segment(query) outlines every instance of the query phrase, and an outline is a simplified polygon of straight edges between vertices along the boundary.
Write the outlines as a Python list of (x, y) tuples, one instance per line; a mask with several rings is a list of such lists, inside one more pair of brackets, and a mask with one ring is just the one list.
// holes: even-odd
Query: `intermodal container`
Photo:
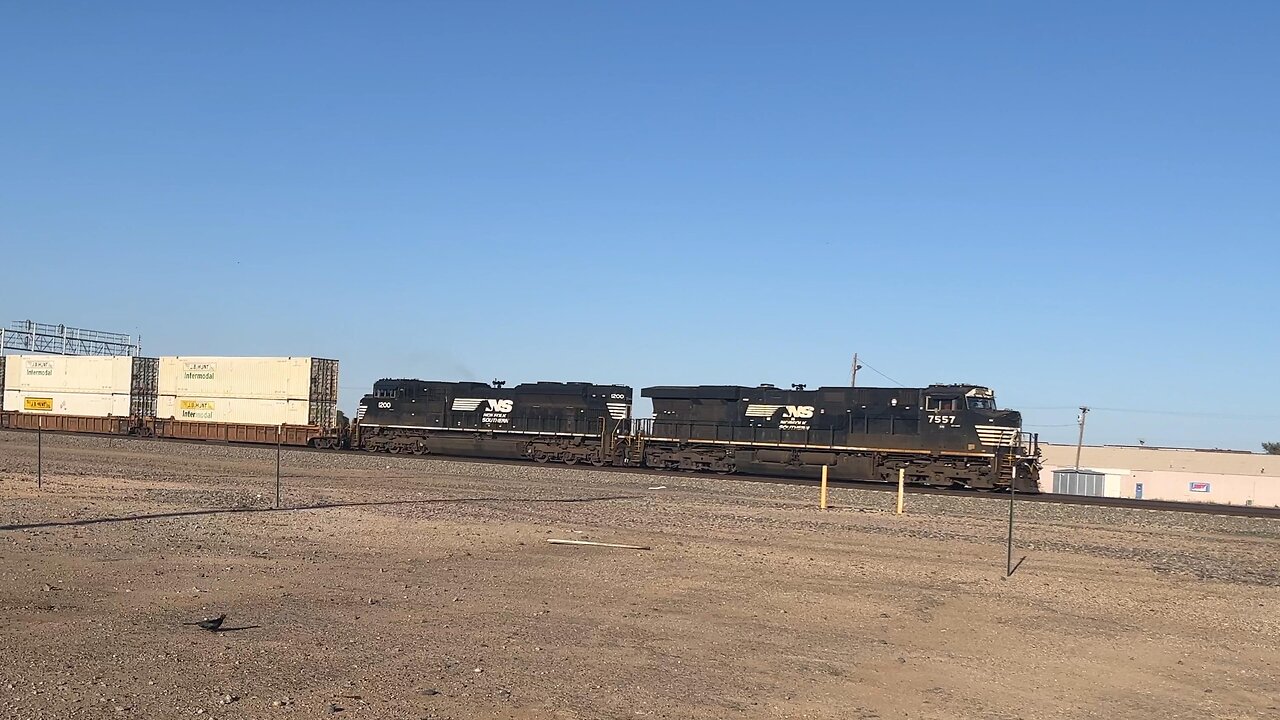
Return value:
[(177, 356), (160, 358), (157, 409), (156, 417), (191, 422), (210, 422), (264, 425), (306, 425), (330, 428), (336, 425), (338, 361), (305, 357), (237, 357)]
[(27, 413), (70, 415), (93, 417), (128, 417), (131, 413), (131, 396), (127, 393), (114, 393), (72, 392), (41, 390), (27, 390), (6, 388), (3, 394), (3, 410)]
[(266, 425), (308, 425), (310, 407), (307, 400), (295, 400), (179, 395), (162, 395), (158, 396), (157, 417), (192, 422), (209, 422)]
[(107, 394), (130, 395), (132, 383), (133, 356), (48, 356), (14, 355), (7, 358), (4, 364), (5, 378), (2, 386), (8, 391)]
[(309, 399), (311, 392), (313, 358), (302, 357), (179, 357), (161, 357), (159, 389), (160, 395), (238, 398), (277, 399)]

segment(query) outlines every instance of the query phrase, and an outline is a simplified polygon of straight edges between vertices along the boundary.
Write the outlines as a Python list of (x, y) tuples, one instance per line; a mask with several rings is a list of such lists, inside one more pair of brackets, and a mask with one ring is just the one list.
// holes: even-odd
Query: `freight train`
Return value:
[(971, 384), (932, 385), (920, 388), (793, 387), (717, 385), (647, 387), (640, 392), (653, 404), (653, 418), (633, 419), (633, 389), (624, 385), (548, 382), (519, 384), (380, 379), (360, 401), (354, 424), (340, 423), (337, 412), (338, 362), (319, 358), (97, 357), (0, 356), (0, 428), (134, 435), (148, 437), (357, 449), (398, 454), (437, 454), (589, 465), (817, 478), (824, 467), (833, 479), (894, 481), (900, 471), (912, 484), (1035, 491), (1040, 464), (1036, 436), (1022, 432), (1019, 412), (998, 409), (991, 389)]
[(710, 386), (663, 386), (643, 388), (642, 395), (653, 401), (653, 419), (632, 420), (632, 389), (627, 386), (545, 382), (517, 385), (383, 379), (361, 400), (347, 445), (371, 452), (454, 455), (610, 466), (817, 478), (825, 465), (832, 479), (892, 481), (903, 471), (907, 482), (934, 486), (1037, 491), (1039, 453), (1035, 435), (1022, 432), (1020, 412), (998, 409), (991, 389), (969, 384), (933, 385), (924, 388), (780, 387)]

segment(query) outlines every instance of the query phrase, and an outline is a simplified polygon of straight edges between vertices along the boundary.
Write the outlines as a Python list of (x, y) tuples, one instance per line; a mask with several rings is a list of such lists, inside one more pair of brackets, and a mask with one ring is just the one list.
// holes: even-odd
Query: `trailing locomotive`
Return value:
[(506, 389), (503, 383), (450, 382), (386, 379), (376, 382), (372, 392), (361, 399), (352, 438), (352, 447), (399, 454), (439, 454), (499, 458), (528, 458), (539, 462), (588, 463), (598, 466), (622, 462), (625, 449), (618, 441), (630, 431), (632, 389), (626, 386), (547, 382), (529, 383)]
[(1034, 437), (1022, 434), (1020, 412), (997, 409), (992, 391), (976, 385), (932, 385), (926, 388), (873, 388), (825, 387), (807, 391), (799, 384), (788, 391), (764, 384), (756, 388), (736, 386), (649, 387), (641, 392), (653, 402), (654, 416), (640, 443), (643, 465), (654, 468), (735, 472), (817, 478), (825, 464), (834, 479), (895, 481), (901, 469), (909, 482), (937, 486), (964, 486), (979, 489), (1008, 488), (1015, 481), (1018, 491), (1035, 491), (1039, 465)]
[(817, 478), (825, 465), (833, 479), (895, 481), (900, 469), (913, 484), (1036, 491), (1039, 462), (1035, 436), (1022, 433), (1020, 412), (997, 409), (992, 390), (977, 385), (932, 385), (926, 388), (859, 388), (837, 387), (779, 389), (772, 386), (663, 386), (643, 388), (642, 395), (653, 400), (653, 420), (631, 421), (632, 389), (626, 386), (543, 382), (505, 388), (500, 384), (385, 379), (361, 400), (351, 439), (353, 447), (375, 452), (454, 455), (576, 464), (640, 466), (659, 469)]

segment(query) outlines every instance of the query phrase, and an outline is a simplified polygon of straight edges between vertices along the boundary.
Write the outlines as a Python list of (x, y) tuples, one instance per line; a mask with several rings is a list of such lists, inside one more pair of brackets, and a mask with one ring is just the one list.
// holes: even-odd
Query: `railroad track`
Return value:
[[(438, 459), (470, 464), (557, 468), (567, 470), (590, 470), (655, 477), (685, 478), (692, 477), (716, 477), (740, 481), (783, 485), (817, 487), (818, 481), (775, 476), (734, 475), (727, 476), (632, 467), (569, 466), (561, 464), (536, 465), (532, 461), (436, 455), (389, 455), (358, 450), (338, 450), (288, 446), (290, 452), (349, 455), (376, 458), (381, 457), (414, 460)], [(1243, 517), (1280, 518), (1280, 507), (1267, 507), (1084, 496), (1043, 493), (1015, 493), (1015, 501), (1111, 507), (1163, 512), (1179, 512)], [(941, 488), (907, 484), (907, 494), (965, 497), (995, 502), (1006, 502), (1010, 496), (1008, 492), (991, 492), (952, 488)], [(270, 450), (272, 446), (250, 443), (223, 442), (165, 438), (141, 438), (103, 433), (74, 433), (80, 437), (98, 437), (149, 442), (207, 445), (211, 444)], [(829, 487), (889, 492), (896, 492), (896, 484), (871, 481), (830, 480)], [(34, 434), (32, 430), (6, 429), (6, 431)]]
[[(1267, 507), (1120, 498), (1082, 496), (1046, 493), (1020, 493), (1014, 493), (1016, 502), (1031, 502), (1123, 508), (1162, 512), (1178, 512), (1247, 517), (1280, 518), (1280, 507)], [(1006, 492), (991, 492), (952, 488), (940, 488), (909, 484), (905, 486), (906, 494), (954, 496), (1006, 503), (1011, 495)], [(870, 481), (842, 481), (829, 481), (829, 487), (896, 493), (896, 484)], [(732, 479), (740, 481), (814, 487), (818, 486), (818, 481), (781, 477), (734, 475)], [(634, 471), (656, 476), (685, 477), (689, 475), (664, 471), (658, 472), (637, 468), (606, 468), (611, 471)]]

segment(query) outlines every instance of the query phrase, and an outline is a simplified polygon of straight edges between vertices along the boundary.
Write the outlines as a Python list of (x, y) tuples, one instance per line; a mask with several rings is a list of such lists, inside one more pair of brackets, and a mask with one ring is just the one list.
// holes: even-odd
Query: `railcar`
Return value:
[(577, 382), (536, 382), (505, 388), (505, 383), (449, 382), (385, 378), (375, 383), (373, 392), (361, 398), (351, 440), (353, 446), (369, 451), (402, 454), (439, 454), (497, 458), (527, 458), (538, 462), (587, 463), (597, 466), (623, 464), (626, 455), (625, 438), (630, 430), (632, 398), (631, 387)]
[(663, 386), (644, 388), (641, 395), (653, 401), (654, 416), (639, 444), (643, 464), (652, 468), (752, 473), (813, 478), (826, 466), (832, 479), (896, 481), (900, 469), (913, 484), (1036, 491), (1039, 465), (1035, 436), (1021, 432), (1020, 412), (998, 409), (991, 389), (975, 385), (953, 384), (918, 388), (822, 387), (811, 391), (798, 384), (789, 390), (770, 386)]

